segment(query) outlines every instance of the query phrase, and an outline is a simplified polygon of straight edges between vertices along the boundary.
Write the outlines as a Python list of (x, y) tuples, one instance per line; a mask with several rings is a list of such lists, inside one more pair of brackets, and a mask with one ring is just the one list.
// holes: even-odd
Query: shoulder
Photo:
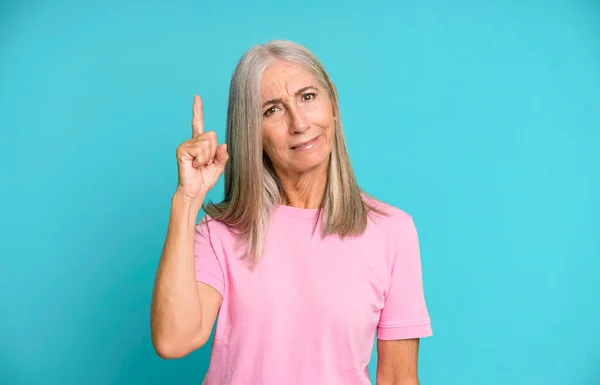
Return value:
[(233, 239), (235, 235), (234, 231), (230, 227), (230, 226), (219, 220), (212, 218), (209, 214), (204, 214), (201, 218), (196, 225), (196, 232), (212, 239), (217, 239), (226, 240)]
[(363, 196), (364, 202), (375, 209), (375, 210), (369, 212), (369, 217), (372, 222), (379, 227), (394, 231), (397, 231), (412, 222), (412, 216), (402, 208), (383, 201), (374, 197), (365, 194)]

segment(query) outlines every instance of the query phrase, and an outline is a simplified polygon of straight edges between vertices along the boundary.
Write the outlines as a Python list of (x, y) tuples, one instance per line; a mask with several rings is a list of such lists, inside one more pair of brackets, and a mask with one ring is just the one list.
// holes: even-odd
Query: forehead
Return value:
[(277, 60), (264, 71), (261, 81), (261, 95), (264, 100), (283, 96), (288, 94), (292, 95), (299, 89), (310, 85), (320, 87), (314, 75), (308, 71), (292, 63)]

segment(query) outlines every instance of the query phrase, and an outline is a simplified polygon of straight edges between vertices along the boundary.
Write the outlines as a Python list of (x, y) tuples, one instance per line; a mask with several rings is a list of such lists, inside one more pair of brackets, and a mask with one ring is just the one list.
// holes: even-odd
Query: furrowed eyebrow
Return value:
[[(297, 96), (310, 89), (312, 89), (316, 91), (318, 90), (315, 86), (309, 85), (311, 86), (307, 86), (300, 89), (295, 92), (295, 96)], [(262, 104), (263, 108), (270, 104), (276, 104), (281, 102), (281, 99), (271, 99)]]

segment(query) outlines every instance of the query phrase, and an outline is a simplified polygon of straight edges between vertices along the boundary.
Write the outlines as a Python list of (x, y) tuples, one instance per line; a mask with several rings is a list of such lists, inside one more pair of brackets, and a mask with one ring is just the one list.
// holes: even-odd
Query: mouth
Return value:
[(290, 148), (290, 149), (295, 150), (309, 149), (313, 147), (313, 146), (317, 141), (317, 140), (320, 136), (320, 135), (310, 140), (305, 142), (299, 143), (291, 147)]

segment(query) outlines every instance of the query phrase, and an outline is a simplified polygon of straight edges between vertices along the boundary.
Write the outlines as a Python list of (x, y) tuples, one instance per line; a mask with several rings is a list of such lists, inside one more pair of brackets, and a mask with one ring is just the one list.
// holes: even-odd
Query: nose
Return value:
[(289, 127), (290, 133), (292, 134), (305, 132), (310, 126), (308, 120), (305, 115), (304, 111), (296, 105), (292, 104), (288, 109), (290, 118)]

